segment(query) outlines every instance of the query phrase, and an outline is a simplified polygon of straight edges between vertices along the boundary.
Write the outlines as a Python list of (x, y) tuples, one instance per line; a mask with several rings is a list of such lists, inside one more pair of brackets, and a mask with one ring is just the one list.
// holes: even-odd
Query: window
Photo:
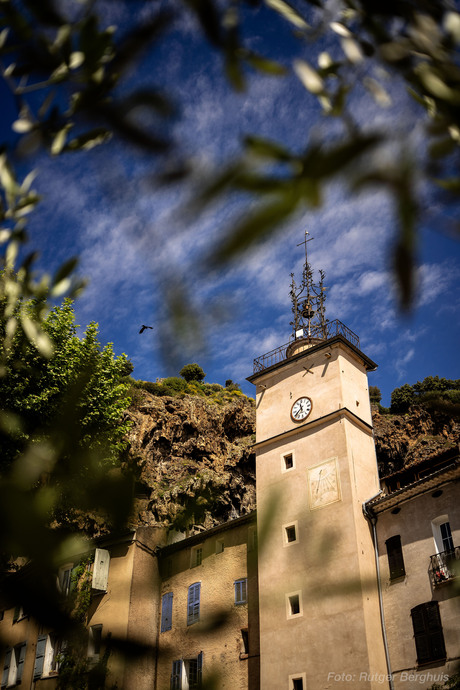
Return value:
[(215, 553), (218, 554), (222, 553), (224, 550), (224, 541), (221, 539), (220, 539), (216, 541), (216, 549)]
[(288, 471), (295, 468), (295, 462), (294, 453), (295, 452), (291, 451), (281, 455), (281, 471), (284, 472)]
[(161, 624), (161, 632), (165, 632), (172, 629), (172, 615), (173, 593), (169, 592), (164, 594), (162, 598)]
[(7, 649), (5, 655), (1, 687), (4, 687), (19, 684), (22, 678), (26, 649), (26, 644), (25, 642)]
[(91, 626), (89, 630), (88, 651), (88, 657), (97, 658), (99, 657), (101, 649), (102, 635), (102, 624), (101, 624)]
[(23, 607), (21, 605), (17, 605), (14, 612), (13, 617), (13, 623), (19, 622), (20, 621), (27, 617), (27, 615), (24, 611)]
[(449, 522), (439, 524), (443, 548), (442, 551), (453, 551), (454, 545)]
[(286, 524), (282, 526), (283, 534), (283, 545), (287, 546), (298, 542), (298, 521), (291, 522), (293, 523)]
[(196, 547), (192, 547), (191, 554), (191, 568), (201, 565), (202, 561), (202, 546), (198, 546)]
[(235, 605), (239, 605), (247, 603), (247, 579), (243, 578), (236, 581), (234, 583)]
[(439, 606), (437, 601), (431, 601), (417, 606), (411, 610), (412, 622), (413, 626), (417, 657), (417, 663), (420, 665), (435, 661), (446, 659), (446, 653), (443, 633), (439, 610)]
[(390, 580), (395, 580), (405, 575), (405, 570), (400, 535), (395, 535), (386, 541), (387, 552), (390, 576)]
[(288, 543), (295, 541), (296, 541), (296, 530), (294, 525), (285, 528), (286, 532), (286, 539)]
[(294, 592), (285, 595), (286, 599), (286, 605), (287, 617), (288, 619), (299, 616), (303, 615), (302, 602), (301, 593), (299, 590), (298, 592)]
[(171, 681), (170, 686), (171, 690), (197, 690), (202, 687), (202, 674), (203, 654), (202, 652), (196, 657), (173, 661), (172, 668)]
[(190, 585), (188, 590), (187, 613), (187, 625), (191, 625), (199, 620), (200, 616), (200, 591), (201, 583), (195, 583)]
[(300, 603), (299, 596), (300, 595), (296, 594), (289, 597), (290, 609), (290, 614), (292, 615), (296, 615), (300, 613)]
[(289, 676), (289, 690), (306, 690), (306, 673), (299, 673), (301, 674), (296, 674)]
[(243, 628), (245, 629), (241, 629), (242, 641), (242, 651), (240, 654), (240, 659), (242, 658), (246, 658), (249, 654), (249, 643), (248, 628)]
[(448, 515), (442, 515), (432, 521), (432, 529), (435, 545), (435, 549), (436, 553), (441, 553), (454, 550), (454, 546)]
[(71, 590), (72, 580), (72, 574), (73, 564), (68, 564), (59, 568), (58, 579), (58, 588), (63, 596), (68, 596)]
[(51, 675), (56, 674), (59, 670), (59, 666), (66, 646), (64, 641), (51, 632), (49, 635), (42, 635), (38, 637), (36, 648), (34, 671), (34, 680)]

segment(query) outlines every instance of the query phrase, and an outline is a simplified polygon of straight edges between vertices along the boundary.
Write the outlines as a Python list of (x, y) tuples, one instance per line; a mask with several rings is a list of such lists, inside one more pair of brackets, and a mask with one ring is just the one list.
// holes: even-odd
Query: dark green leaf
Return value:
[(446, 137), (440, 140), (434, 142), (430, 144), (429, 149), (429, 154), (431, 158), (440, 158), (449, 155), (458, 145), (450, 136), (446, 136)]
[(221, 264), (230, 260), (258, 241), (265, 237), (277, 227), (293, 213), (299, 201), (298, 196), (289, 189), (275, 199), (261, 206), (240, 221), (234, 230), (221, 245), (212, 257), (212, 261)]
[(290, 162), (294, 159), (287, 149), (275, 142), (255, 136), (246, 136), (244, 139), (244, 144), (247, 150), (252, 154), (262, 157), (284, 162)]
[(284, 66), (277, 62), (268, 59), (258, 55), (254, 53), (249, 53), (245, 56), (245, 60), (254, 68), (262, 72), (275, 76), (283, 76), (287, 74), (287, 70)]
[(328, 177), (340, 171), (370, 148), (374, 147), (382, 141), (380, 135), (368, 135), (366, 136), (358, 136), (351, 140), (324, 151), (315, 147), (308, 152), (304, 158), (304, 172), (305, 176), (320, 178)]
[(53, 280), (53, 284), (57, 284), (69, 276), (75, 269), (78, 263), (78, 258), (74, 257), (65, 262), (58, 270), (55, 275)]

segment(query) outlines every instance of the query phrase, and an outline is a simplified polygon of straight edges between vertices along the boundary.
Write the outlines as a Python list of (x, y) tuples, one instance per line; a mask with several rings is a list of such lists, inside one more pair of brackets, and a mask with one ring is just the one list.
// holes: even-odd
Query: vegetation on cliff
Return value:
[(435, 376), (429, 376), (422, 381), (411, 385), (406, 383), (401, 387), (394, 390), (391, 396), (391, 405), (390, 410), (394, 413), (406, 413), (412, 405), (417, 404), (429, 407), (442, 407), (449, 411), (449, 403), (452, 407), (457, 405), (457, 413), (460, 406), (460, 379), (452, 380)]
[(175, 376), (159, 379), (155, 382), (143, 381), (130, 378), (131, 390), (131, 396), (134, 402), (142, 400), (142, 396), (136, 392), (140, 389), (146, 391), (156, 396), (165, 396), (183, 398), (187, 395), (205, 398), (208, 402), (223, 405), (241, 397), (254, 406), (254, 400), (243, 394), (238, 384), (228, 379), (224, 386), (217, 383), (204, 383), (205, 374), (198, 364), (188, 364), (180, 370), (180, 377)]

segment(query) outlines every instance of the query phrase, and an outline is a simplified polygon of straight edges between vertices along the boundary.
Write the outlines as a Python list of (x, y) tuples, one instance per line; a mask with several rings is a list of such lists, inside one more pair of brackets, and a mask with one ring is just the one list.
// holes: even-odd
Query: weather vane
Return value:
[(294, 338), (327, 338), (327, 322), (325, 318), (325, 310), (326, 288), (324, 284), (325, 272), (320, 270), (320, 281), (315, 283), (313, 279), (313, 272), (308, 261), (307, 243), (313, 240), (305, 229), (304, 241), (296, 246), (305, 245), (305, 261), (300, 286), (296, 284), (293, 273), (291, 273), (291, 288), (290, 293), (294, 318), (289, 325), (293, 325)]

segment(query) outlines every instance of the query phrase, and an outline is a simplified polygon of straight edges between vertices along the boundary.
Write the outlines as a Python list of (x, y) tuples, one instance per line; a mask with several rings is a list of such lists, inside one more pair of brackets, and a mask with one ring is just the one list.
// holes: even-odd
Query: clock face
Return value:
[(312, 409), (312, 402), (310, 398), (306, 397), (301, 397), (294, 402), (291, 409), (291, 418), (296, 422), (305, 420), (309, 415)]

